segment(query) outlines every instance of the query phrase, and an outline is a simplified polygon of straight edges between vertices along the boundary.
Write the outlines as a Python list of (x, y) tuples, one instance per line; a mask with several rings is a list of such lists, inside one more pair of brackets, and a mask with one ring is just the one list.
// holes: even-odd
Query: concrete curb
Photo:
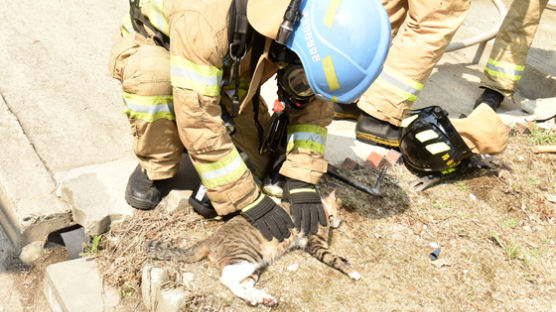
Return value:
[(137, 159), (129, 157), (106, 163), (76, 168), (66, 172), (57, 173), (55, 177), (58, 182), (57, 195), (71, 206), (71, 210), (74, 222), (84, 227), (86, 234), (90, 236), (100, 235), (108, 230), (112, 222), (116, 222), (121, 220), (125, 217), (133, 214), (133, 209), (125, 202), (124, 195), (125, 189), (129, 175), (137, 164)]
[(97, 312), (113, 311), (113, 308), (119, 304), (120, 300), (119, 293), (114, 289), (106, 286), (103, 282), (94, 258), (82, 258), (53, 264), (46, 267), (44, 283), (44, 292), (48, 302), (52, 311), (57, 312)]
[(59, 229), (72, 225), (70, 207), (55, 196), (55, 182), (34, 149), (20, 125), (18, 120), (9, 109), (4, 100), (0, 96), (0, 129), (7, 140), (3, 140), (2, 149), (0, 156), (0, 223), (5, 230), (17, 253), (26, 245), (35, 241), (46, 241), (48, 234)]

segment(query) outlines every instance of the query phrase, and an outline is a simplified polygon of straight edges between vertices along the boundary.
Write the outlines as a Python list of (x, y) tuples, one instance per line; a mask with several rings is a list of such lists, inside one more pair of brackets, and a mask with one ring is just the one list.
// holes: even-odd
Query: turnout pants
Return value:
[[(403, 117), (403, 111), (411, 108), (430, 73), (445, 51), (453, 36), (465, 18), (470, 5), (470, 0), (382, 0), (383, 4), (388, 12), (392, 28), (392, 43), (381, 74), (359, 100), (358, 107), (374, 117), (399, 126)], [(403, 23), (403, 28), (398, 32)]]
[(547, 4), (548, 0), (514, 0), (512, 3), (497, 35), (481, 80), (481, 86), (497, 91), (507, 97), (511, 96), (517, 89), (525, 67), (528, 52), (534, 38), (543, 11)]
[[(178, 171), (181, 155), (184, 150), (178, 131), (173, 103), (172, 88), (170, 81), (170, 57), (168, 51), (139, 35), (135, 33), (131, 33), (122, 38), (118, 38), (112, 50), (109, 64), (112, 75), (121, 82), (124, 102), (124, 110), (128, 117), (131, 127), (131, 132), (134, 138), (133, 149), (143, 169), (152, 180), (159, 180), (173, 177)], [(268, 155), (260, 155), (257, 151), (259, 142), (256, 128), (254, 122), (254, 109), (245, 109), (234, 121), (238, 130), (232, 137), (235, 145), (249, 155), (249, 161), (253, 166), (256, 175), (262, 176), (265, 172), (269, 159)], [(269, 118), (268, 111), (262, 98), (258, 118), (263, 128), (268, 122)], [(228, 106), (228, 111), (231, 112), (231, 101), (226, 97), (222, 97), (223, 103)]]

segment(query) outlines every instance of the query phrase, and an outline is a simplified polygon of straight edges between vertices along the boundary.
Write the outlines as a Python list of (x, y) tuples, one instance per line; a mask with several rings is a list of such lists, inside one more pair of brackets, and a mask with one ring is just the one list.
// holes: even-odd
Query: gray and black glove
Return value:
[(283, 189), (283, 198), (290, 203), (291, 210), (297, 230), (302, 229), (304, 233), (309, 233), (316, 234), (318, 230), (318, 226), (319, 222), (323, 226), (327, 226), (327, 218), (322, 204), (320, 195), (314, 185), (294, 179), (287, 179)]
[(289, 229), (295, 227), (290, 217), (283, 208), (276, 204), (272, 199), (262, 193), (255, 202), (242, 209), (241, 214), (243, 216), (255, 226), (269, 242), (273, 237), (277, 238), (280, 242), (291, 235)]

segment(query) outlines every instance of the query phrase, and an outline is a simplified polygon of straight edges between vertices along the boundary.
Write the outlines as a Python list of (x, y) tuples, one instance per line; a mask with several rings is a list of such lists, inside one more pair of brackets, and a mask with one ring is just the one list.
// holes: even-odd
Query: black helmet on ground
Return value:
[(470, 157), (472, 153), (448, 118), (446, 112), (441, 108), (437, 106), (432, 106), (421, 109), (410, 111), (408, 115), (402, 122), (402, 132), (399, 147), (406, 165), (411, 169), (419, 173), (436, 173), (447, 174), (453, 172), (462, 161)]

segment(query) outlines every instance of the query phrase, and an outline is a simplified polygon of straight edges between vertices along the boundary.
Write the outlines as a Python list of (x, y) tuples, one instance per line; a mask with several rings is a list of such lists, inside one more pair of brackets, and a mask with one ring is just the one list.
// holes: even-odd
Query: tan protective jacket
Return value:
[(507, 97), (511, 96), (517, 89), (520, 80), (525, 69), (528, 52), (532, 43), (540, 21), (542, 13), (547, 4), (548, 0), (514, 0), (511, 5), (497, 35), (487, 63), (481, 83), (482, 86), (495, 90)]
[[(226, 94), (221, 98), (220, 94), (223, 74), (223, 62), (228, 50), (228, 10), (232, 0), (153, 0), (142, 2), (142, 11), (156, 27), (170, 37), (170, 52), (157, 46), (149, 39), (134, 33), (128, 18), (122, 27), (122, 36), (112, 50), (110, 68), (114, 76), (122, 81), (126, 111), (129, 117), (135, 139), (134, 149), (143, 167), (151, 178), (172, 176), (177, 169), (181, 152), (179, 142), (183, 143), (197, 171), (218, 214), (224, 215), (241, 209), (258, 198), (259, 191), (252, 174), (238, 153), (238, 148), (248, 154), (256, 175), (262, 178), (268, 169), (269, 155), (259, 155), (257, 130), (253, 118), (253, 106), (250, 101), (244, 105), (241, 114), (234, 120), (238, 129), (233, 138), (228, 135), (221, 118), (221, 100), (231, 113), (231, 100)], [(288, 130), (288, 149), (287, 158), (280, 171), (283, 175), (310, 183), (316, 183), (326, 170), (327, 163), (324, 159), (324, 150), (326, 139), (326, 126), (332, 121), (333, 105), (316, 99), (304, 109), (291, 114)], [(263, 54), (256, 71), (261, 76), (254, 89), (274, 74), (277, 69)], [(246, 93), (246, 86), (250, 80), (249, 52), (241, 62), (240, 75), (244, 82), (242, 95)], [(269, 119), (268, 110), (261, 98), (259, 121), (266, 128)], [(140, 109), (151, 109), (147, 114)]]

